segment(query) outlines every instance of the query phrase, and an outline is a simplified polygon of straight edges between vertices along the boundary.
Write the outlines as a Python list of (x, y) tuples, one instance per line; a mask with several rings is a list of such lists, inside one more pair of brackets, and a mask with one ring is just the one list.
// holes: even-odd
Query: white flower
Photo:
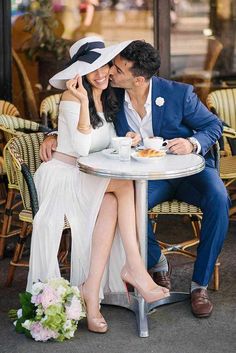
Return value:
[(45, 284), (41, 282), (36, 282), (38, 283), (34, 283), (32, 287), (31, 294), (34, 296), (39, 294), (44, 288)]
[(155, 101), (155, 104), (160, 107), (164, 105), (165, 101), (163, 97), (157, 97)]
[(27, 330), (31, 330), (30, 329), (32, 322), (31, 320), (26, 320), (26, 322), (25, 320), (23, 324), (22, 322), (22, 327), (26, 328)]
[(65, 325), (64, 323), (63, 328), (65, 331), (70, 330), (73, 328), (71, 320), (66, 320)]
[(43, 307), (39, 307), (36, 309), (36, 313), (38, 316), (42, 316), (44, 312), (42, 308)]
[(63, 300), (63, 297), (67, 290), (66, 288), (61, 285), (57, 288), (56, 287), (56, 292), (59, 297), (62, 297), (59, 299)]
[(22, 309), (18, 309), (17, 314), (18, 319), (22, 317)]
[(66, 311), (67, 319), (72, 320), (79, 320), (83, 314), (83, 308), (80, 300), (74, 296), (73, 295), (70, 306), (66, 306)]

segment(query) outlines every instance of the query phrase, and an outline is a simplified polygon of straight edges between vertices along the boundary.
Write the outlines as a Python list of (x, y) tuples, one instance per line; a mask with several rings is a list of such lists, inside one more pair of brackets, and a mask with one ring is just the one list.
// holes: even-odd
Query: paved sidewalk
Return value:
[[(163, 306), (159, 308), (149, 316), (149, 330), (150, 336), (146, 338), (139, 338), (137, 334), (135, 318), (133, 313), (125, 309), (117, 307), (104, 306), (102, 310), (109, 325), (109, 333), (101, 335), (88, 332), (86, 326), (86, 321), (80, 322), (75, 338), (63, 343), (38, 343), (15, 332), (12, 324), (8, 318), (7, 313), (10, 308), (18, 307), (18, 293), (24, 291), (27, 271), (18, 269), (12, 288), (5, 288), (3, 284), (5, 280), (7, 267), (9, 259), (0, 262), (1, 273), (0, 278), (0, 330), (1, 334), (0, 345), (0, 353), (112, 353), (200, 353), (232, 353), (236, 351), (236, 342), (235, 338), (236, 330), (236, 254), (236, 222), (230, 226), (229, 236), (226, 241), (221, 258), (221, 267), (220, 271), (221, 283), (219, 292), (209, 291), (214, 304), (214, 311), (210, 319), (197, 319), (191, 314), (189, 301)], [(180, 266), (184, 258), (170, 256), (169, 259), (174, 266), (173, 277), (174, 288), (188, 291), (192, 270), (192, 263), (184, 261), (184, 265)], [(190, 225), (185, 225), (180, 220), (166, 217), (160, 220), (159, 234), (163, 236), (170, 233), (179, 237), (187, 228), (187, 234), (190, 234)]]

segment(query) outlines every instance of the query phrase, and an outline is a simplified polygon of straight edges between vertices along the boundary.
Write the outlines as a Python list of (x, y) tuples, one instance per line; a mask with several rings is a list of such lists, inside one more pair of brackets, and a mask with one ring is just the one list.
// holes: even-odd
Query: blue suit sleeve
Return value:
[(198, 140), (201, 146), (201, 154), (204, 156), (215, 143), (220, 138), (222, 134), (223, 128), (222, 124), (219, 118), (208, 110), (205, 105), (201, 102), (197, 96), (193, 91), (193, 87), (188, 85), (184, 99), (184, 105), (183, 109), (184, 115), (183, 120), (184, 124), (185, 124), (195, 132), (193, 136)]

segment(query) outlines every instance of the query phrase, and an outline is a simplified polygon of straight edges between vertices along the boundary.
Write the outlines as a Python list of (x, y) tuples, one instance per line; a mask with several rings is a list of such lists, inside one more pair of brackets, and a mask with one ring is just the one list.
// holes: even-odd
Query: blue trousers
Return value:
[[(230, 203), (226, 189), (215, 168), (206, 167), (203, 171), (195, 175), (177, 179), (167, 180), (159, 180), (149, 181), (148, 186), (148, 207), (149, 209), (162, 202), (174, 199), (192, 204), (201, 208), (203, 215), (201, 226), (200, 241), (197, 250), (197, 257), (194, 266), (194, 270), (192, 280), (201, 285), (207, 285), (211, 278), (217, 258), (222, 248), (224, 240), (227, 234), (229, 219), (228, 215)], [(155, 238), (150, 220), (148, 223), (148, 269), (152, 268), (158, 261), (161, 254), (161, 250)]]

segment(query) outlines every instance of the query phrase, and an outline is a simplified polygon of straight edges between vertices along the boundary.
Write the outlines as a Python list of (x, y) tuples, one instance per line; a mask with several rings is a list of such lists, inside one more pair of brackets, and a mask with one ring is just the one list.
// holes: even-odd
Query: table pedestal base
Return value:
[(138, 329), (139, 337), (147, 337), (149, 336), (147, 316), (152, 310), (160, 306), (177, 302), (183, 301), (190, 298), (189, 293), (183, 292), (171, 292), (169, 297), (157, 301), (149, 304), (145, 302), (143, 298), (139, 296), (135, 295), (135, 293), (130, 293), (130, 303), (128, 300), (126, 293), (111, 293), (105, 294), (102, 304), (109, 305), (121, 306), (134, 312), (136, 317)]

